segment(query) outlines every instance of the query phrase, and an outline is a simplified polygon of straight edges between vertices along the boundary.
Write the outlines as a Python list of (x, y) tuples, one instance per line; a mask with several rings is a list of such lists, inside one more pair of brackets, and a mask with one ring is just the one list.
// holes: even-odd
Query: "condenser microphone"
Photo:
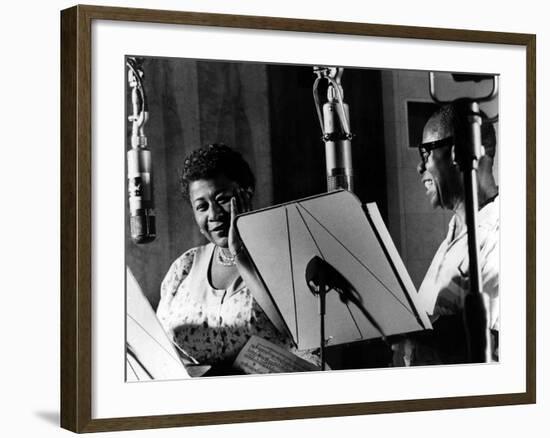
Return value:
[(343, 125), (343, 120), (349, 120), (349, 106), (345, 103), (340, 103), (335, 100), (331, 100), (323, 105), (323, 112), (325, 148), (326, 165), (327, 191), (342, 189), (353, 191), (353, 180), (352, 153), (350, 136), (345, 133), (341, 128)]
[(130, 219), (130, 229), (131, 237), (134, 242), (139, 244), (151, 242), (156, 238), (156, 228), (153, 199), (152, 181), (151, 174), (151, 153), (146, 147), (138, 147), (130, 149), (127, 153), (128, 173), (128, 188)]
[[(349, 120), (349, 107), (343, 100), (343, 91), (341, 80), (344, 68), (339, 67), (314, 66), (314, 73), (317, 77), (313, 85), (313, 95), (318, 118), (323, 135), (322, 139), (325, 145), (327, 191), (342, 189), (353, 191), (353, 174), (351, 141), (352, 137)], [(327, 95), (327, 101), (321, 106), (318, 87), (320, 83), (325, 80), (328, 82)]]
[(133, 113), (128, 120), (132, 122), (131, 149), (127, 151), (127, 166), (128, 192), (130, 219), (130, 229), (131, 239), (136, 243), (141, 244), (153, 241), (156, 236), (156, 227), (153, 198), (151, 153), (147, 146), (147, 138), (144, 132), (144, 126), (148, 120), (148, 107), (142, 79), (141, 60), (129, 57), (127, 61), (129, 83), (132, 88), (131, 97)]

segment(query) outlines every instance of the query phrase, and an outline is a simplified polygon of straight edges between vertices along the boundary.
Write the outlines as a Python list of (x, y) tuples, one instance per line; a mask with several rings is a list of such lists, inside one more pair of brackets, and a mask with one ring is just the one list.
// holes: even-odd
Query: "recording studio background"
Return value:
[[(161, 282), (172, 261), (187, 249), (204, 243), (179, 187), (179, 176), (184, 157), (195, 148), (211, 143), (225, 143), (241, 152), (254, 171), (257, 180), (254, 209), (298, 199), (326, 191), (324, 144), (314, 105), (312, 90), (314, 78), (312, 66), (278, 65), (165, 58), (146, 58), (143, 64), (144, 80), (149, 109), (149, 120), (145, 127), (152, 158), (153, 183), (157, 236), (153, 242), (140, 246), (130, 239), (128, 208), (126, 204), (126, 262), (153, 307), (157, 307)], [(439, 244), (446, 234), (450, 213), (431, 209), (416, 169), (419, 159), (415, 145), (421, 140), (422, 127), (435, 107), (430, 98), (427, 72), (400, 70), (382, 70), (345, 67), (342, 81), (345, 102), (349, 105), (351, 130), (355, 136), (352, 142), (355, 192), (362, 202), (376, 202), (414, 283), (418, 287)], [(442, 75), (439, 86), (444, 95), (486, 93), (483, 84), (458, 84)], [(481, 106), (490, 117), (498, 112), (498, 99)], [(127, 114), (132, 110), (128, 91)], [(132, 124), (126, 122), (128, 140)], [(498, 173), (498, 149), (495, 169)]]

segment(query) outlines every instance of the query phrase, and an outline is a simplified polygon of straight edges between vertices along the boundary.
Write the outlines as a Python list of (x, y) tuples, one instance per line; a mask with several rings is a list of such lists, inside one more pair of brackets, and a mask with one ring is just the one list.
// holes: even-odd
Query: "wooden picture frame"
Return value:
[[(61, 427), (77, 432), (89, 432), (265, 421), (417, 411), (536, 403), (536, 233), (536, 154), (535, 150), (536, 128), (536, 82), (535, 77), (536, 35), (478, 31), (264, 17), (87, 6), (76, 6), (61, 12)], [(96, 20), (183, 25), (312, 33), (330, 35), (348, 35), (397, 39), (401, 38), (456, 42), (522, 46), (526, 51), (526, 105), (526, 212), (526, 253), (525, 391), (516, 393), (362, 402), (194, 413), (108, 418), (92, 418), (92, 344), (93, 340), (92, 321), (92, 184), (93, 161), (92, 150), (92, 23)]]

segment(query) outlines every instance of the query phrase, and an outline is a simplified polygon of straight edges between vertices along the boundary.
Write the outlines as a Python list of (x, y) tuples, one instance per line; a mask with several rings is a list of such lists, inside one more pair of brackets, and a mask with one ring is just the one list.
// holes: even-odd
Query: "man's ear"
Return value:
[(484, 157), (485, 155), (486, 157), (486, 150), (484, 145), (481, 145), (480, 150), (480, 159)]
[[(451, 159), (454, 165), (458, 167), (458, 163), (456, 159), (456, 145), (453, 144), (451, 148)], [(481, 160), (482, 158), (486, 156), (485, 149), (485, 148), (482, 144), (480, 150), (480, 155), (479, 159)]]
[(458, 164), (456, 158), (456, 146), (454, 143), (451, 148), (451, 159), (454, 166), (458, 166)]

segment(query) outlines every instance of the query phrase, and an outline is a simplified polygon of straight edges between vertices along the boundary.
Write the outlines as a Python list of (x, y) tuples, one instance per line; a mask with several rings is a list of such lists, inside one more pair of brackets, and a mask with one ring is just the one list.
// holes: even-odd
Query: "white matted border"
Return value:
[[(524, 47), (487, 44), (440, 42), (420, 40), (171, 25), (94, 20), (92, 26), (92, 393), (92, 419), (157, 415), (425, 398), (525, 392), (526, 248), (526, 118), (526, 52)], [(368, 67), (501, 73), (499, 140), (501, 201), (501, 329), (501, 364), (386, 369), (287, 375), (221, 377), (202, 379), (141, 383), (124, 383), (124, 312), (124, 194), (126, 190), (124, 177), (125, 113), (124, 55), (135, 55)]]

